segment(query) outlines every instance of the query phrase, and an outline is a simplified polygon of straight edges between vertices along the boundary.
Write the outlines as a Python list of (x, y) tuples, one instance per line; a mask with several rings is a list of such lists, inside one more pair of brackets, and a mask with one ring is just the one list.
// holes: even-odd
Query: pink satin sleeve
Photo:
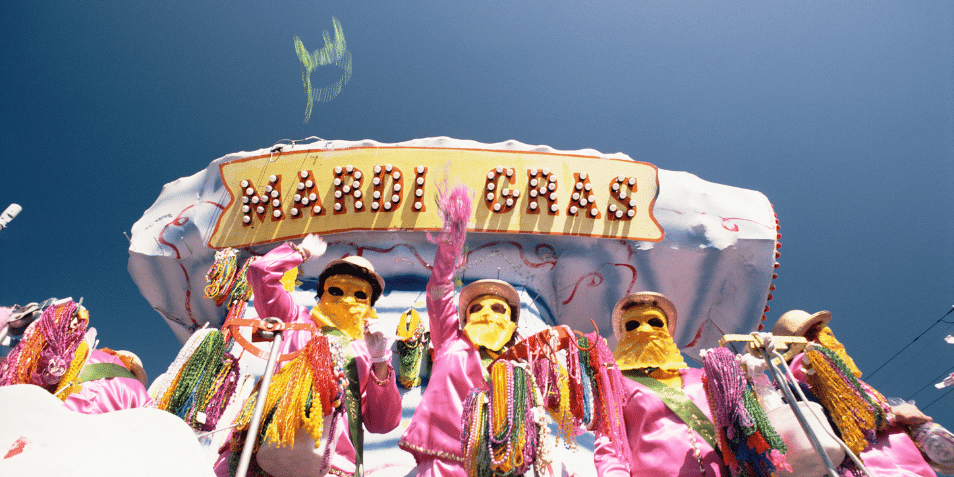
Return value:
[[(143, 407), (147, 405), (150, 401), (146, 388), (137, 379), (121, 377), (94, 380), (84, 383), (81, 391), (72, 394), (64, 401), (67, 409), (86, 414), (99, 414), (113, 411)], [(101, 363), (110, 363), (124, 366), (119, 358), (101, 350), (94, 350), (91, 355), (88, 364)]]
[[(886, 429), (876, 433), (877, 442), (866, 449), (859, 456), (872, 475), (880, 477), (911, 477), (915, 476), (936, 477), (936, 473), (926, 461), (918, 448), (901, 426), (891, 426)], [(805, 355), (802, 353), (794, 357), (790, 365), (794, 376), (801, 382), (807, 383), (803, 367)]]

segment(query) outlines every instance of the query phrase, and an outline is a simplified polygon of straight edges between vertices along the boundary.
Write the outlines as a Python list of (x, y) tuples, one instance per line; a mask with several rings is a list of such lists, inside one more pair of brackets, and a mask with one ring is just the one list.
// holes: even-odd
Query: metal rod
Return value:
[(283, 334), (281, 330), (276, 330), (274, 333), (274, 338), (260, 388), (257, 396), (256, 403), (236, 472), (236, 477), (246, 477), (247, 472), (263, 412), (268, 390), (283, 338)]
[(756, 348), (762, 356), (767, 364), (770, 371), (778, 383), (784, 394), (798, 421), (816, 452), (820, 456), (828, 471), (829, 477), (839, 477), (834, 465), (823, 448), (814, 431), (808, 423), (800, 408), (798, 407), (788, 381), (784, 375), (779, 371), (764, 348), (760, 346)]

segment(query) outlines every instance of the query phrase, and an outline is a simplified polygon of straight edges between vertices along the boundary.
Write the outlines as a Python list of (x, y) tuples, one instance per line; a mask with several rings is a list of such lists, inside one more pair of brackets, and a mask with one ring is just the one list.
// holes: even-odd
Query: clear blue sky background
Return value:
[[(397, 142), (432, 135), (491, 142), (511, 139), (569, 150), (592, 148), (608, 153), (620, 151), (668, 170), (687, 171), (709, 181), (762, 191), (773, 203), (782, 225), (781, 265), (767, 325), (788, 309), (832, 310), (834, 331), (868, 375), (942, 317), (954, 303), (954, 1), (729, 2), (493, 2), (325, 2), (212, 2), (194, 1), (1, 2), (0, 15), (0, 209), (15, 201), (25, 209), (0, 235), (0, 305), (68, 296), (83, 297), (105, 346), (135, 350), (152, 378), (163, 372), (180, 348), (171, 332), (140, 295), (127, 272), (127, 231), (157, 197), (163, 184), (192, 174), (226, 153), (268, 147), (280, 139), (321, 138)], [(316, 104), (311, 120), (304, 124), (305, 98), (293, 37), (299, 36), (310, 51), (321, 47), (321, 31), (332, 29), (332, 15), (341, 22), (353, 61), (353, 77), (333, 102)], [(941, 342), (953, 325), (940, 323), (868, 381), (888, 395), (907, 397), (954, 368), (954, 346)], [(928, 386), (916, 398), (937, 420), (954, 429), (954, 396)], [(312, 74), (313, 85), (331, 84), (340, 72), (329, 66)]]

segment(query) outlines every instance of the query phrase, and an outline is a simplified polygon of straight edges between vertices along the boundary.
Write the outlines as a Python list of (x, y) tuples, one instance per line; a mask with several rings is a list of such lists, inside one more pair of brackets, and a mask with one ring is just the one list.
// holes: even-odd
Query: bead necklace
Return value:
[(162, 402), (167, 402), (170, 395), (168, 395), (169, 388), (173, 386), (184, 366), (204, 340), (205, 336), (213, 329), (203, 328), (194, 333), (187, 341), (180, 350), (177, 356), (162, 375), (154, 381), (148, 392), (153, 402), (153, 406), (162, 409), (166, 409)]
[[(265, 400), (263, 415), (269, 416), (260, 434), (260, 441), (274, 444), (281, 447), (294, 447), (296, 430), (303, 429), (308, 432), (315, 442), (320, 442), (325, 417), (342, 411), (344, 402), (343, 395), (347, 380), (344, 374), (343, 356), (335, 338), (324, 335), (317, 335), (308, 342), (297, 357), (287, 363), (274, 375)], [(244, 409), (237, 420), (246, 429), (249, 412)], [(256, 392), (246, 401), (246, 408), (250, 409), (258, 393)]]
[(237, 256), (234, 250), (230, 248), (226, 248), (216, 252), (213, 264), (210, 268), (206, 275), (206, 279), (209, 284), (205, 289), (205, 298), (212, 298), (216, 305), (220, 306), (224, 303), (231, 293), (235, 282), (237, 271)]
[[(716, 348), (706, 353), (703, 358), (704, 377), (703, 384), (713, 417), (713, 422), (719, 435), (718, 441), (723, 447), (723, 459), (734, 473), (755, 473), (759, 475), (774, 475), (779, 467), (790, 469), (784, 458), (787, 447), (771, 424), (757, 400), (746, 375), (739, 364), (736, 355), (726, 348)], [(694, 440), (694, 448), (698, 447)]]
[(397, 330), (397, 347), (400, 359), (399, 374), (399, 381), (402, 386), (409, 389), (420, 385), (421, 381), (419, 374), (426, 344), (424, 333), (424, 327), (419, 314), (416, 310), (410, 309), (402, 314)]
[(593, 345), (590, 354), (590, 365), (596, 370), (592, 373), (598, 378), (595, 382), (597, 393), (595, 399), (601, 409), (600, 418), (597, 424), (600, 432), (609, 437), (619, 455), (626, 456), (625, 463), (631, 469), (633, 468), (632, 453), (626, 434), (625, 421), (623, 411), (624, 395), (623, 376), (615, 364), (615, 359), (612, 354), (605, 339), (595, 332), (585, 335)]
[(247, 280), (247, 272), (250, 266), (258, 257), (249, 257), (244, 263), (239, 271), (236, 275), (234, 285), (228, 300), (230, 307), (234, 307), (235, 304), (248, 301), (252, 296), (252, 289)]
[[(215, 376), (221, 363), (221, 356), (224, 350), (224, 343), (221, 333), (217, 330), (212, 330), (205, 338), (183, 367), (180, 377), (175, 387), (170, 394), (165, 410), (184, 418), (189, 411), (189, 404), (194, 398), (199, 388), (206, 389)], [(204, 391), (199, 393), (204, 396)]]
[(210, 395), (206, 400), (208, 404), (205, 408), (206, 419), (203, 428), (204, 431), (210, 431), (216, 428), (217, 424), (232, 401), (236, 392), (240, 375), (238, 359), (229, 352), (225, 352), (223, 356), (223, 362), (222, 367), (216, 380), (216, 384), (210, 391)]
[(59, 383), (54, 395), (64, 401), (71, 393), (79, 392), (82, 388), (82, 384), (75, 382), (86, 363), (89, 355), (89, 343), (85, 341), (81, 341), (77, 348), (69, 368)]
[(886, 421), (883, 407), (876, 405), (864, 391), (860, 381), (855, 377), (836, 353), (824, 347), (811, 345), (806, 348), (805, 357), (814, 373), (808, 374), (807, 381), (824, 407), (828, 410), (842, 435), (842, 438), (853, 452), (859, 453), (876, 441), (875, 431), (879, 422)]
[(50, 391), (54, 390), (62, 377), (67, 371), (76, 348), (84, 336), (88, 322), (88, 313), (83, 309), (78, 309), (77, 304), (70, 300), (64, 303), (48, 307), (37, 322), (39, 339), (34, 343), (41, 346), (33, 348), (31, 352), (34, 356), (30, 364), (23, 371), (23, 377), (30, 376), (29, 381), (20, 381), (38, 385)]

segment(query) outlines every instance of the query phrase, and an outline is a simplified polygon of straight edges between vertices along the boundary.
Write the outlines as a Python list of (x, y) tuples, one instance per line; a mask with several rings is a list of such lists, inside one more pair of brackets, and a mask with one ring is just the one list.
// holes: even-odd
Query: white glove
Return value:
[(385, 333), (385, 326), (382, 319), (367, 319), (365, 322), (365, 342), (368, 349), (370, 358), (372, 363), (384, 362), (390, 360), (390, 347), (394, 337), (390, 336)]
[(310, 258), (320, 256), (324, 254), (327, 248), (327, 244), (318, 234), (308, 234), (297, 247), (297, 249), (305, 261), (309, 260)]

